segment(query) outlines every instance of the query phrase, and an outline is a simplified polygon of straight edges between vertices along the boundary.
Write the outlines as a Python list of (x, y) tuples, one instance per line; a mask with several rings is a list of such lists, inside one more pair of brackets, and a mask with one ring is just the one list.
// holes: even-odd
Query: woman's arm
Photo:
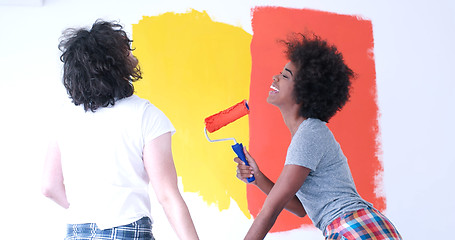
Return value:
[[(250, 166), (246, 166), (245, 163), (238, 158), (235, 158), (234, 161), (238, 163), (237, 170), (237, 177), (246, 183), (248, 183), (247, 178), (254, 175), (256, 180), (250, 183), (255, 185), (262, 191), (267, 195), (269, 194), (274, 185), (273, 181), (272, 181), (260, 171), (255, 161), (251, 156), (248, 151), (244, 148), (244, 152)], [(284, 208), (297, 216), (302, 217), (306, 216), (306, 212), (299, 199), (294, 195), (286, 205)]]
[(67, 209), (69, 205), (67, 198), (63, 178), (64, 180), (62, 171), (60, 150), (58, 145), (56, 141), (49, 144), (47, 153), (44, 164), (44, 170), (42, 182), (42, 193), (47, 197), (51, 199), (64, 208)]
[(169, 221), (174, 230), (180, 239), (199, 239), (196, 231), (187, 206), (179, 191), (177, 183), (177, 175), (173, 160), (171, 146), (171, 133), (169, 132), (154, 139), (145, 145), (143, 152), (143, 156), (144, 164), (150, 180), (159, 202), (162, 206)]
[(310, 169), (296, 165), (285, 165), (276, 183), (271, 190), (268, 195), (260, 212), (250, 228), (245, 238), (246, 240), (257, 239), (263, 239), (276, 221), (276, 219), (286, 205), (294, 198), (296, 193), (300, 188), (304, 182), (310, 171)]

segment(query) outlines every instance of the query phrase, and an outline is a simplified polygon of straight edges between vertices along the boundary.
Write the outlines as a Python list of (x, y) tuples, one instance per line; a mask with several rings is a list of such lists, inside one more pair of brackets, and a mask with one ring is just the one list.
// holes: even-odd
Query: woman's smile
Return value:
[(270, 87), (271, 90), (269, 91), (269, 95), (274, 94), (275, 94), (279, 93), (279, 89), (272, 84)]

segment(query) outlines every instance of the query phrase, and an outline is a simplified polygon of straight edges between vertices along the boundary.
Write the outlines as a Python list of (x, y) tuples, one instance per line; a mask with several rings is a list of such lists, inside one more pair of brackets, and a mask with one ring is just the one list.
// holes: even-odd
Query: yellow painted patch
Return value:
[[(236, 165), (233, 161), (235, 154), (231, 148), (233, 141), (209, 143), (204, 136), (204, 119), (249, 97), (251, 66), (250, 44), (252, 36), (240, 28), (226, 24), (212, 21), (206, 12), (193, 11), (183, 14), (167, 13), (158, 16), (146, 17), (133, 26), (134, 54), (139, 60), (144, 78), (135, 84), (136, 94), (149, 100), (169, 117), (178, 132), (173, 137), (173, 153), (178, 175), (182, 177), (184, 191), (199, 193), (208, 204), (215, 204), (222, 210), (229, 208), (231, 198), (235, 200), (246, 216), (250, 218), (247, 204), (245, 184), (236, 178)], [(244, 117), (209, 135), (212, 139), (232, 137), (248, 147), (248, 117)]]

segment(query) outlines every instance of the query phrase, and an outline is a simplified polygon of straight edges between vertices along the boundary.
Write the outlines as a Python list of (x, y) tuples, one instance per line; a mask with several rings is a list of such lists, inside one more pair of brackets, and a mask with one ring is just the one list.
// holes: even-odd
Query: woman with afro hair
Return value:
[(246, 166), (238, 157), (233, 160), (237, 163), (237, 177), (248, 184), (247, 178), (254, 175), (256, 180), (251, 183), (268, 195), (261, 209), (244, 239), (263, 239), (271, 228), (281, 211), (285, 208), (299, 217), (309, 216), (315, 226), (322, 231), (326, 239), (401, 239), (400, 235), (391, 222), (368, 202), (361, 198), (357, 191), (345, 156), (326, 123), (345, 105), (349, 98), (350, 82), (354, 75), (351, 69), (345, 64), (341, 53), (333, 46), (316, 36), (301, 35), (297, 35), (284, 42), (287, 47), (286, 53), (289, 60), (280, 74), (273, 76), (267, 102), (279, 108), (285, 123), (291, 133), (292, 139), (288, 148), (284, 168), (275, 184), (261, 172), (253, 157), (244, 149), (245, 154), (250, 166)]
[(63, 52), (60, 58), (63, 63), (63, 84), (72, 102), (60, 112), (55, 125), (55, 136), (49, 146), (44, 168), (42, 190), (45, 195), (67, 210), (67, 230), (66, 239), (86, 239), (149, 240), (153, 239), (149, 191), (149, 182), (172, 227), (180, 239), (199, 239), (187, 207), (178, 189), (177, 178), (171, 150), (171, 136), (176, 130), (163, 112), (146, 100), (134, 95), (133, 82), (141, 79), (141, 72), (138, 66), (138, 61), (132, 53), (131, 41), (119, 23), (97, 20), (90, 29), (69, 29), (64, 32), (59, 48)]

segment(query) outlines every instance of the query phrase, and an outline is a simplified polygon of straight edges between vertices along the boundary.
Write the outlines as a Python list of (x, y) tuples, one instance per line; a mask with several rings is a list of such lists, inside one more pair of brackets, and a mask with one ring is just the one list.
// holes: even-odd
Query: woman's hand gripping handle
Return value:
[(239, 157), (234, 158), (234, 161), (238, 164), (237, 167), (237, 178), (238, 178), (246, 183), (249, 183), (256, 184), (256, 181), (255, 174), (256, 176), (261, 173), (255, 161), (251, 156), (247, 150), (242, 145), (242, 150), (241, 152), (245, 160), (241, 159), (239, 153), (238, 155)]

